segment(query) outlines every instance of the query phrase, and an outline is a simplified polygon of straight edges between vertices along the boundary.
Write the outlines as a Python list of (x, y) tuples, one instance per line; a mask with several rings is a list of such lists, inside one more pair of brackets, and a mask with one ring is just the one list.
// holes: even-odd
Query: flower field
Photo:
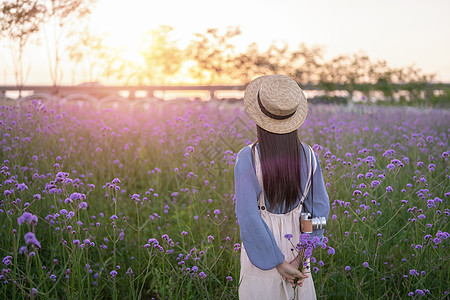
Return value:
[[(0, 299), (236, 299), (239, 282), (240, 236), (234, 210), (234, 162), (240, 149), (256, 139), (256, 129), (239, 104), (221, 105), (194, 103), (158, 104), (148, 110), (130, 110), (122, 106), (100, 110), (33, 101), (19, 109), (5, 102), (0, 104), (0, 138), (2, 151), (0, 155), (0, 265)], [(320, 299), (448, 299), (450, 290), (449, 251), (449, 206), (450, 186), (449, 157), (450, 111), (418, 108), (324, 106), (310, 105), (308, 119), (299, 130), (300, 139), (313, 147), (319, 158), (331, 203), (331, 210), (325, 233), (328, 248), (314, 250), (311, 266), (317, 294)]]

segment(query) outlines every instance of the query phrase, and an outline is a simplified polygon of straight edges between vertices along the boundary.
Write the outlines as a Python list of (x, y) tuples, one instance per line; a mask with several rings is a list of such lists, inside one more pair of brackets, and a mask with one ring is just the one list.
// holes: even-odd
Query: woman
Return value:
[[(293, 299), (295, 290), (296, 299), (317, 299), (310, 270), (305, 267), (301, 273), (298, 269), (301, 258), (293, 249), (291, 242), (284, 237), (287, 233), (293, 235), (292, 241), (294, 245), (298, 243), (301, 232), (299, 219), (302, 211), (312, 213), (314, 217), (320, 216), (328, 218), (330, 205), (319, 163), (315, 154), (309, 146), (299, 141), (297, 130), (305, 121), (308, 108), (306, 98), (297, 83), (289, 77), (277, 74), (259, 77), (252, 81), (247, 87), (244, 94), (245, 111), (257, 126), (257, 142), (242, 149), (238, 154), (235, 167), (235, 183), (236, 211), (242, 239), (239, 299)], [(314, 229), (312, 235), (323, 239), (323, 229), (319, 230)], [(294, 283), (294, 278), (299, 278), (296, 287)]]

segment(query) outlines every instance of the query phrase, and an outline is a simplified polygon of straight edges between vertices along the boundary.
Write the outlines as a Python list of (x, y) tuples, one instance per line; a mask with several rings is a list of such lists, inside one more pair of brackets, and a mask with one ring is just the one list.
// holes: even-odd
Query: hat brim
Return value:
[(274, 119), (264, 114), (260, 109), (257, 98), (257, 93), (263, 81), (273, 75), (266, 75), (254, 79), (246, 88), (244, 94), (244, 100), (245, 110), (248, 115), (257, 125), (266, 130), (273, 133), (283, 134), (291, 132), (297, 129), (305, 122), (308, 111), (308, 105), (306, 97), (301, 90), (300, 102), (294, 115), (286, 119), (280, 120)]

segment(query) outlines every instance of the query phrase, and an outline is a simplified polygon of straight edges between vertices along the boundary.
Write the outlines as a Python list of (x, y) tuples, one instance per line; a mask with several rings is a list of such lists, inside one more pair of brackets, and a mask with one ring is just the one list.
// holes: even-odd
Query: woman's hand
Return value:
[[(310, 276), (306, 274), (308, 273), (305, 268), (303, 268), (302, 273), (305, 276), (297, 281), (297, 283), (301, 288), (303, 283), (303, 282), (305, 278), (309, 277)], [(297, 258), (290, 262), (289, 264), (293, 267), (298, 270), (300, 265), (300, 263), (297, 256)], [(292, 281), (291, 283), (293, 283)]]
[(290, 264), (290, 265), (297, 269), (299, 269), (300, 261), (299, 262), (299, 257), (296, 258), (288, 264)]
[(280, 264), (276, 267), (278, 269), (277, 270), (283, 278), (284, 280), (288, 280), (294, 287), (295, 283), (294, 282), (295, 278), (299, 278), (298, 282), (296, 283), (301, 286), (302, 286), (303, 282), (305, 278), (309, 277), (309, 276), (301, 272), (296, 268), (292, 265), (286, 262), (286, 261), (282, 261), (284, 262)]

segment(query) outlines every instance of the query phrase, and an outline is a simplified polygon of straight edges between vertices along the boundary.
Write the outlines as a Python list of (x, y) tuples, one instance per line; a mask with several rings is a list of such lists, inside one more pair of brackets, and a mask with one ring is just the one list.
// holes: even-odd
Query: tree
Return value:
[(305, 43), (301, 43), (298, 47), (298, 49), (293, 51), (291, 55), (291, 62), (293, 67), (295, 67), (291, 74), (291, 75), (298, 83), (303, 85), (315, 83), (319, 83), (319, 69), (322, 63), (323, 59), (323, 54), (324, 50), (319, 46), (314, 46), (308, 47)]
[(98, 82), (103, 77), (109, 77), (113, 74), (106, 72), (110, 70), (108, 66), (114, 63), (116, 56), (112, 60), (113, 55), (112, 54), (113, 48), (106, 45), (102, 36), (97, 34), (93, 34), (88, 26), (87, 26), (78, 31), (73, 31), (70, 35), (72, 38), (70, 43), (66, 48), (69, 59), (84, 71), (84, 76), (83, 81), (94, 82)]
[(207, 83), (229, 82), (235, 69), (233, 68), (235, 65), (235, 46), (228, 40), (242, 33), (239, 27), (234, 28), (230, 26), (228, 26), (225, 33), (220, 34), (218, 28), (208, 28), (204, 34), (197, 33), (193, 35), (196, 36), (186, 48), (187, 58), (196, 63), (189, 69), (192, 76), (200, 82)]
[(44, 30), (48, 57), (50, 75), (53, 85), (55, 86), (59, 85), (63, 77), (63, 73), (61, 67), (61, 41), (68, 28), (73, 24), (74, 20), (78, 19), (90, 14), (89, 6), (96, 1), (94, 0), (41, 0), (39, 1), (45, 8), (45, 22), (51, 26), (52, 34), (48, 34), (48, 29)]
[(170, 78), (174, 76), (180, 69), (184, 60), (184, 56), (182, 50), (179, 49), (176, 41), (170, 39), (170, 33), (173, 29), (173, 27), (165, 25), (161, 25), (156, 29), (148, 31), (142, 42), (142, 46), (139, 53), (143, 59), (144, 65), (140, 64), (136, 66), (136, 71), (131, 75), (137, 80), (139, 84), (147, 83), (154, 84), (166, 84), (170, 82)]
[(23, 0), (17, 0), (13, 1), (7, 0), (0, 3), (0, 35), (9, 38), (12, 59), (16, 84), (19, 88), (19, 96), (21, 96), (21, 90), (28, 76), (29, 68), (25, 71), (23, 60), (24, 50), (31, 36), (39, 30), (40, 26), (44, 19), (45, 15), (45, 8), (39, 1)]
[(291, 52), (290, 54), (289, 50), (289, 46), (286, 42), (282, 42), (283, 45), (279, 47), (277, 46), (275, 41), (272, 41), (268, 49), (265, 51), (254, 57), (254, 67), (257, 73), (265, 75), (270, 74), (283, 74), (288, 76), (293, 73)]
[(246, 51), (242, 53), (237, 54), (233, 57), (230, 75), (232, 81), (238, 84), (249, 83), (253, 79), (262, 75), (265, 75), (261, 70), (255, 67), (255, 63), (264, 59), (259, 51), (258, 46), (254, 41), (248, 46)]

